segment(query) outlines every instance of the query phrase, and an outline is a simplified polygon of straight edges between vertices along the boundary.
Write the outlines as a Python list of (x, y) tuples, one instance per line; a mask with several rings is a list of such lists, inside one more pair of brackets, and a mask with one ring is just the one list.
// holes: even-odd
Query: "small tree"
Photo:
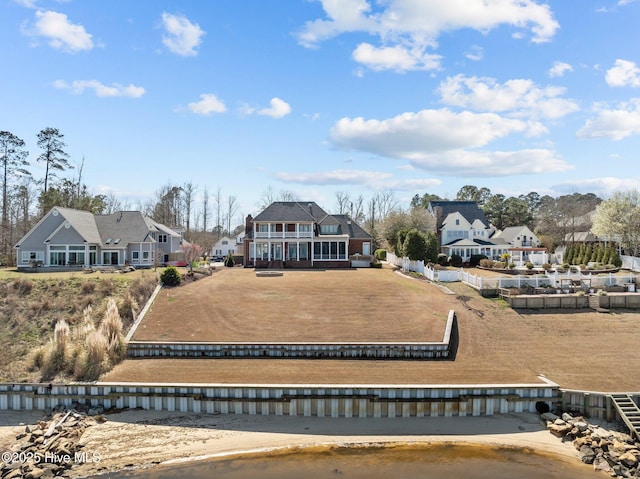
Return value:
[(420, 260), (424, 261), (426, 259), (427, 249), (427, 243), (425, 235), (421, 233), (416, 229), (412, 229), (407, 234), (404, 242), (403, 249), (406, 256), (411, 260)]
[(160, 279), (163, 284), (167, 286), (177, 286), (181, 284), (182, 279), (177, 269), (173, 266), (169, 266), (160, 274)]
[(184, 240), (181, 246), (185, 261), (188, 264), (189, 270), (192, 274), (193, 270), (193, 263), (203, 255), (204, 249), (200, 246), (194, 243), (189, 243)]
[(232, 253), (228, 253), (224, 260), (224, 265), (227, 267), (233, 267), (235, 264), (233, 257), (231, 254)]

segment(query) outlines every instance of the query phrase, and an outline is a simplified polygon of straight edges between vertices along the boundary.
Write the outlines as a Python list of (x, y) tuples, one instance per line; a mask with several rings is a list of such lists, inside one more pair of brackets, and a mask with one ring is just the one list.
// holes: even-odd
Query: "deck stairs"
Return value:
[(612, 394), (611, 397), (613, 404), (620, 416), (629, 429), (631, 435), (640, 440), (640, 409), (629, 394)]
[(595, 294), (590, 294), (588, 297), (588, 302), (589, 308), (593, 309), (598, 312), (609, 312), (609, 310), (600, 306), (599, 296)]

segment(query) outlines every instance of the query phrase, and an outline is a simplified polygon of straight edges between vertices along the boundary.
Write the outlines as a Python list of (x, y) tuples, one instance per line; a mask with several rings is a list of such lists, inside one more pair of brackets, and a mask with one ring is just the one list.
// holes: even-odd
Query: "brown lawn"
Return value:
[[(459, 347), (454, 361), (405, 361), (254, 359), (181, 359), (127, 360), (102, 379), (108, 381), (270, 384), (274, 383), (307, 384), (459, 384), (538, 382), (537, 376), (541, 374), (565, 388), (598, 391), (640, 391), (640, 313), (625, 311), (602, 313), (591, 311), (516, 312), (501, 301), (482, 298), (472, 289), (461, 283), (447, 284), (456, 295), (446, 294), (434, 285), (402, 276), (389, 270), (368, 270), (285, 273), (282, 278), (256, 278), (253, 270), (235, 268), (216, 273), (211, 277), (178, 289), (166, 290), (136, 334), (136, 339), (179, 337), (185, 340), (243, 339), (252, 338), (332, 340), (349, 339), (358, 340), (424, 338), (441, 341), (441, 326), (447, 311), (454, 308), (459, 322)], [(355, 307), (354, 298), (366, 298), (361, 309)], [(279, 332), (278, 321), (286, 325), (286, 331)], [(284, 294), (279, 285), (289, 283)], [(316, 317), (309, 310), (318, 307)]]
[(224, 268), (212, 276), (180, 288), (163, 289), (134, 336), (133, 340), (202, 341), (313, 341), (317, 342), (358, 341), (442, 341), (448, 312), (455, 304), (455, 298), (443, 296), (435, 285), (396, 276), (390, 271), (364, 270), (288, 271), (278, 277), (257, 277), (253, 271), (240, 268)]

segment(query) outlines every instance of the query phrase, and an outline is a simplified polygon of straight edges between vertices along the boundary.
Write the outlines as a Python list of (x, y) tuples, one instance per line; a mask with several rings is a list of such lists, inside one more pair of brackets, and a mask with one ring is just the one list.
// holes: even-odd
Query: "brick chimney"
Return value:
[(253, 229), (253, 219), (251, 215), (247, 215), (245, 225), (245, 232), (247, 237), (250, 237), (250, 233)]

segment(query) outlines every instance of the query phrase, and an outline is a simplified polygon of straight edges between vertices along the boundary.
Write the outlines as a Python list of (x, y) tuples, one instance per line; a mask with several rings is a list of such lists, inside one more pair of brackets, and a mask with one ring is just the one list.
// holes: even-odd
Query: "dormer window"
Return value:
[(321, 234), (337, 234), (338, 230), (338, 225), (334, 224), (331, 224), (327, 225), (321, 225), (320, 228)]

